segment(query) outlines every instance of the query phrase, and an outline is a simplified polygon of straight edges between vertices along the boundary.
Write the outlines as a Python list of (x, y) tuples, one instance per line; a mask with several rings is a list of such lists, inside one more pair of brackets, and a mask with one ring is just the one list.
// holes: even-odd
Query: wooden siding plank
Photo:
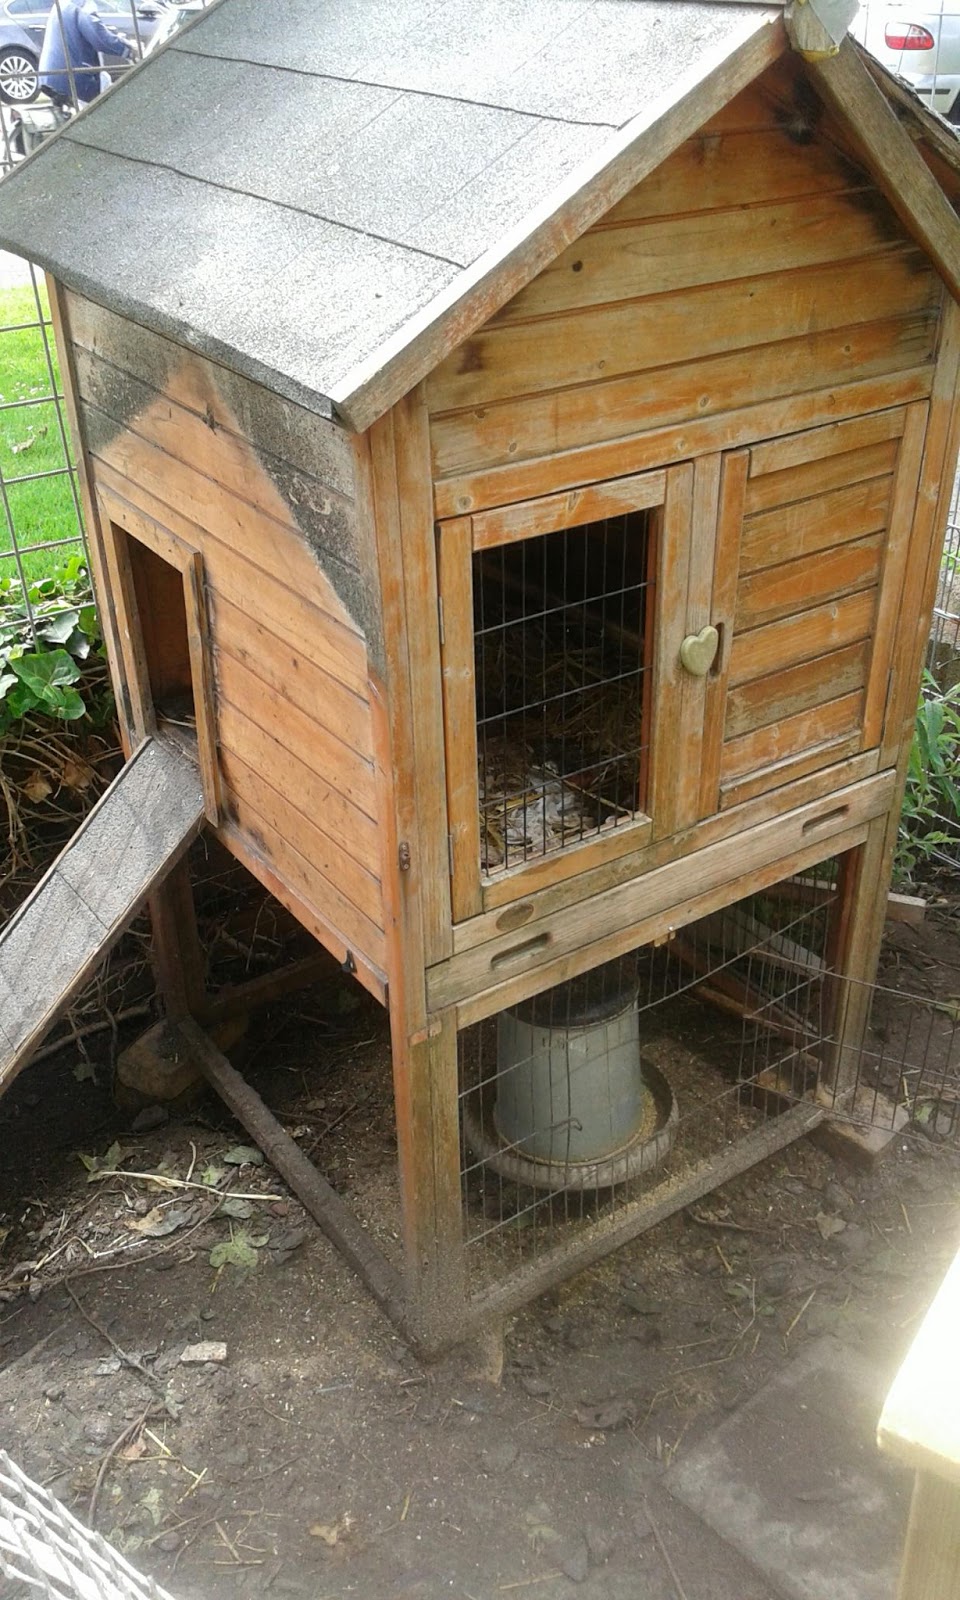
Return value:
[[(701, 458), (694, 463), (685, 634), (695, 634), (712, 622), (713, 579), (718, 521), (722, 458), (717, 455)], [(679, 748), (678, 786), (673, 809), (673, 828), (689, 826), (701, 815), (702, 761), (693, 755), (702, 756), (702, 751), (710, 677), (695, 677), (680, 664), (682, 699), (680, 724), (676, 727), (666, 720), (660, 728), (660, 739), (677, 740)], [(655, 739), (662, 712), (655, 690), (652, 701)]]
[(430, 423), (435, 477), (451, 477), (483, 467), (509, 464), (543, 455), (546, 447), (557, 452), (650, 429), (714, 417), (726, 411), (741, 410), (746, 404), (778, 399), (931, 363), (936, 349), (936, 314), (926, 311), (755, 346), (746, 360), (740, 351), (658, 368), (654, 377), (627, 376), (578, 387), (520, 397), (436, 415)]
[(747, 517), (743, 528), (740, 569), (743, 575), (839, 546), (885, 530), (894, 480), (890, 474)]
[(73, 345), (120, 371), (140, 380), (199, 417), (207, 427), (233, 433), (350, 498), (354, 495), (355, 483), (350, 435), (342, 428), (266, 388), (74, 292), (67, 291)]
[[(782, 126), (774, 126), (777, 114), (768, 101), (768, 125), (756, 128), (719, 127), (707, 124), (611, 210), (595, 227), (599, 228), (685, 213), (758, 205), (768, 201), (841, 192), (863, 184), (866, 176), (823, 140), (798, 145)], [(728, 108), (731, 117), (737, 118), (737, 101)]]
[(892, 474), (895, 468), (899, 449), (899, 437), (894, 437), (881, 443), (814, 460), (802, 465), (752, 478), (746, 490), (745, 511), (750, 515), (805, 499), (849, 485)]
[(783, 200), (747, 207), (741, 203), (726, 211), (704, 211), (594, 230), (572, 244), (525, 289), (491, 319), (490, 327), (651, 295), (662, 294), (782, 271), (785, 265), (794, 270), (895, 251), (901, 247), (887, 207), (872, 190), (864, 189), (854, 196), (808, 194), (801, 200)]
[(841, 763), (858, 753), (862, 745), (862, 733), (858, 729), (851, 734), (841, 735), (790, 755), (754, 773), (724, 782), (720, 789), (720, 804), (723, 814), (730, 815), (730, 808), (741, 808), (758, 797), (770, 793), (776, 801), (785, 787), (809, 775), (826, 771), (832, 775)]
[(548, 496), (516, 506), (506, 507), (481, 514), (472, 519), (474, 549), (478, 550), (498, 546), (550, 532), (660, 505), (664, 499), (666, 476), (662, 471), (632, 476), (585, 488)]
[(365, 760), (373, 760), (372, 735), (369, 703), (312, 662), (306, 655), (265, 627), (247, 609), (243, 611), (214, 590), (212, 609), (217, 643), (232, 657), (243, 665), (279, 696), (286, 698)]
[[(769, 436), (815, 427), (836, 418), (928, 398), (933, 378), (933, 366), (925, 365), (902, 372), (829, 387), (732, 410), (701, 421), (691, 420), (675, 427), (659, 428), (567, 449), (544, 458), (484, 468), (468, 475), (439, 481), (435, 485), (435, 514), (441, 518), (526, 499), (548, 492), (663, 466), (671, 461), (747, 446)], [(743, 372), (749, 372), (750, 357), (743, 357)]]
[[(236, 783), (231, 785), (227, 804), (231, 821), (253, 844), (261, 856), (296, 894), (317, 908), (342, 935), (351, 948), (361, 951), (371, 959), (380, 960), (383, 952), (383, 933), (379, 923), (365, 914), (320, 867), (313, 845), (315, 833), (307, 827), (288, 832), (288, 824), (293, 820), (283, 806), (281, 797), (266, 784), (256, 788), (250, 769), (244, 775), (235, 764), (232, 770)], [(255, 791), (270, 812), (269, 817), (260, 813), (252, 802)]]
[(877, 601), (876, 591), (871, 589), (830, 604), (822, 605), (739, 635), (734, 639), (730, 657), (729, 682), (732, 687), (867, 638), (872, 631)]
[(822, 552), (814, 562), (807, 556), (759, 571), (741, 579), (737, 588), (734, 618), (735, 630), (742, 632), (876, 585), (879, 580), (886, 536), (880, 533), (862, 540)]
[(94, 406), (120, 428), (129, 429), (179, 461), (198, 466), (204, 474), (273, 519), (283, 523), (335, 561), (358, 572), (360, 568), (354, 500), (270, 454), (233, 432), (212, 426), (209, 420), (179, 405), (170, 396), (115, 370), (80, 348), (77, 352), (77, 370), (82, 404)]
[(233, 705), (269, 734), (280, 750), (298, 756), (338, 795), (372, 819), (376, 814), (372, 760), (361, 756), (287, 698), (229, 654), (221, 644), (216, 651), (216, 675), (219, 706)]
[(785, 295), (783, 272), (607, 306), (587, 308), (574, 317), (562, 316), (499, 327), (487, 326), (464, 343), (426, 381), (430, 412), (486, 403), (509, 395), (587, 383), (622, 373), (654, 370), (662, 364), (665, 350), (677, 363), (792, 337), (807, 329), (810, 333), (932, 307), (939, 299), (940, 283), (918, 252), (905, 247), (886, 256), (863, 258), (857, 265), (832, 263), (790, 275), (790, 293)]
[(866, 448), (902, 436), (906, 414), (901, 408), (893, 407), (860, 416), (854, 416), (784, 438), (774, 438), (757, 444), (751, 452), (751, 479), (783, 471), (813, 462), (825, 462), (828, 457), (848, 454), (853, 450)]
[(221, 822), (218, 835), (237, 860), (342, 964), (348, 955), (353, 955), (357, 981), (383, 1005), (387, 1004), (387, 981), (382, 959), (352, 948), (323, 912), (295, 892), (258, 850), (254, 841), (228, 817)]
[[(314, 606), (300, 594), (170, 506), (136, 480), (129, 480), (102, 461), (93, 462), (96, 487), (105, 504), (117, 508), (117, 520), (136, 531), (128, 520), (138, 513), (167, 527), (202, 555), (208, 586), (244, 613), (253, 612), (266, 628), (362, 698), (367, 696), (367, 659), (365, 649), (354, 633)], [(280, 531), (275, 544), (282, 557), (289, 535)]]
[[(222, 700), (219, 707), (219, 721), (222, 771), (227, 771), (227, 752), (237, 755), (253, 770), (263, 774), (267, 780), (280, 785), (294, 798), (297, 808), (315, 820), (317, 825), (352, 859), (376, 876), (381, 871), (376, 823), (342, 796), (300, 756), (286, 749), (238, 707)], [(223, 793), (224, 806), (229, 805), (229, 793)]]
[(212, 533), (237, 554), (245, 556), (289, 586), (295, 588), (357, 638), (356, 651), (365, 651), (363, 635), (326, 573), (309, 548), (302, 534), (287, 521), (270, 517), (188, 463), (175, 458), (132, 431), (118, 432), (114, 421), (88, 403), (82, 408), (91, 456), (109, 466), (128, 481), (136, 483), (189, 520)]
[(730, 740), (865, 687), (867, 680), (870, 644), (865, 640), (856, 644), (740, 686), (728, 693), (723, 727), (724, 741)]
[(860, 727), (865, 697), (860, 690), (827, 702), (816, 704), (813, 708), (759, 727), (753, 731), (725, 741), (721, 764), (721, 784), (774, 765)]

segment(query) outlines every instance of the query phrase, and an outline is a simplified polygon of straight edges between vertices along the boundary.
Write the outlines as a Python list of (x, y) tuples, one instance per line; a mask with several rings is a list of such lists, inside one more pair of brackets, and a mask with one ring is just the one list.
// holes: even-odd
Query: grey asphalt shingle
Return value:
[(93, 297), (323, 411), (357, 366), (375, 367), (385, 341), (396, 338), (472, 265), (539, 209), (580, 162), (599, 159), (618, 128), (676, 87), (712, 51), (719, 57), (769, 14), (755, 4), (711, 0), (489, 0), (285, 0), (266, 14), (262, 0), (223, 0), (4, 182), (0, 194), (0, 244), (27, 256)]

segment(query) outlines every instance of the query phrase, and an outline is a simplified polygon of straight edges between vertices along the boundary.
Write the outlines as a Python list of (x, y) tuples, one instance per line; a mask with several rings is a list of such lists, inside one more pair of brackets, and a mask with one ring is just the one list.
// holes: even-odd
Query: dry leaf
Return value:
[(120, 1458), (126, 1461), (136, 1461), (142, 1459), (146, 1452), (147, 1446), (141, 1434), (128, 1445), (120, 1451)]
[(61, 774), (61, 783), (67, 788), (76, 792), (83, 792), (89, 787), (95, 776), (94, 769), (87, 763), (72, 756), (65, 760)]
[(24, 440), (17, 442), (11, 442), (10, 449), (12, 454), (17, 455), (30, 449), (36, 443), (36, 435), (29, 435)]
[(847, 1225), (845, 1221), (839, 1216), (819, 1212), (814, 1218), (822, 1239), (826, 1241), (835, 1235), (844, 1231)]
[(53, 792), (53, 786), (43, 774), (37, 770), (32, 773), (20, 786), (21, 793), (31, 802), (40, 803)]

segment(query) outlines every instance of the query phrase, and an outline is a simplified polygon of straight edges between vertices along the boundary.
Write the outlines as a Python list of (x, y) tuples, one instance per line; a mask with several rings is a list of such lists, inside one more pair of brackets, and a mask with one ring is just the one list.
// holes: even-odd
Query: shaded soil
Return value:
[[(97, 1525), (178, 1597), (214, 1600), (239, 1593), (415, 1600), (437, 1597), (638, 1600), (701, 1600), (772, 1600), (767, 1584), (664, 1491), (662, 1472), (812, 1339), (833, 1334), (893, 1374), (959, 1241), (960, 1161), (945, 1127), (927, 1123), (895, 1140), (880, 1165), (860, 1171), (804, 1139), (513, 1316), (505, 1327), (503, 1377), (493, 1336), (428, 1367), (416, 1359), (270, 1169), (242, 1160), (246, 1137), (211, 1101), (138, 1133), (110, 1097), (109, 1051), (100, 1035), (89, 1046), (95, 1078), (69, 1049), (27, 1071), (0, 1104), (0, 1440), (27, 1471), (85, 1517), (94, 1496)], [(329, 982), (260, 1018), (245, 1048), (244, 1070), (337, 1188), (349, 1195), (388, 1251), (397, 1249), (385, 1032), (378, 1008), (332, 973)], [(947, 894), (919, 930), (890, 929), (881, 981), (937, 999), (945, 1028), (960, 988), (960, 898)], [(203, 1340), (226, 1344), (224, 1362), (184, 1365), (182, 1350)], [(116, 1173), (90, 1177), (78, 1154), (105, 1161), (125, 1172), (160, 1174), (169, 1187)], [(826, 1492), (811, 1458), (807, 1494)], [(248, 1198), (221, 1209), (225, 1190)]]

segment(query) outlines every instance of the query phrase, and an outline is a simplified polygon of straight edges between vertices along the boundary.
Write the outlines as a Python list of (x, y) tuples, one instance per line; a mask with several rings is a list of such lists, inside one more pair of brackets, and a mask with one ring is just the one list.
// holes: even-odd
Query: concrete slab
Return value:
[(876, 1445), (876, 1425), (888, 1383), (887, 1376), (836, 1340), (817, 1340), (668, 1472), (666, 1488), (758, 1568), (787, 1600), (892, 1600), (909, 1501), (910, 1478), (880, 1457)]

